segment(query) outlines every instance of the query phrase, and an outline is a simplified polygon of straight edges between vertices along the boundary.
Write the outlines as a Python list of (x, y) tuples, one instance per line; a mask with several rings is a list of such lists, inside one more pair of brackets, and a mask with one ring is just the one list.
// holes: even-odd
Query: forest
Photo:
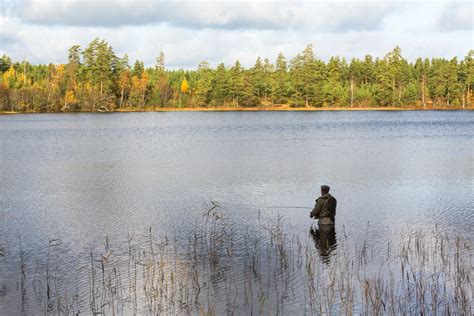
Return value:
[(419, 58), (413, 63), (403, 57), (401, 49), (397, 46), (383, 57), (374, 57), (367, 55), (362, 59), (347, 60), (339, 57), (331, 57), (327, 62), (317, 58), (312, 45), (308, 46), (301, 52), (288, 61), (281, 52), (274, 62), (258, 57), (253, 67), (245, 69), (238, 60), (232, 65), (219, 64), (214, 70), (207, 61), (202, 61), (195, 70), (167, 70), (165, 66), (165, 56), (162, 51), (157, 54), (155, 66), (145, 67), (143, 61), (137, 60), (131, 65), (127, 54), (121, 57), (117, 56), (106, 40), (96, 38), (84, 48), (74, 45), (68, 51), (68, 62), (64, 64), (42, 64), (34, 65), (27, 61), (14, 61), (4, 54), (0, 59), (0, 112), (48, 112), (99, 111), (103, 112), (156, 110), (174, 108), (228, 108), (232, 109), (257, 108), (364, 108), (377, 107), (472, 108), (472, 90), (474, 86), (474, 50), (469, 51), (463, 59)]

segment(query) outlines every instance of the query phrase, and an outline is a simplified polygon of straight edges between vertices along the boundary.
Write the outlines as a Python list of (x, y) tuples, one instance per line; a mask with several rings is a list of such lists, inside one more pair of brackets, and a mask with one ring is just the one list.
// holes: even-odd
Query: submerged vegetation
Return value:
[(396, 47), (383, 58), (375, 58), (369, 55), (362, 59), (347, 60), (339, 57), (332, 57), (326, 62), (317, 58), (311, 45), (289, 61), (280, 52), (274, 64), (267, 59), (258, 58), (254, 66), (245, 70), (238, 60), (231, 68), (221, 63), (213, 70), (207, 61), (201, 62), (196, 70), (166, 70), (165, 65), (165, 55), (160, 51), (154, 67), (145, 67), (143, 62), (138, 60), (131, 66), (127, 55), (119, 58), (105, 40), (95, 39), (85, 48), (75, 45), (68, 50), (68, 64), (31, 65), (28, 61), (14, 62), (7, 56), (0, 57), (0, 112), (45, 112), (78, 111), (158, 110), (162, 108), (250, 108), (263, 107), (267, 108), (328, 107), (370, 107), (405, 106), (429, 108), (459, 108), (472, 107), (472, 90), (474, 86), (474, 51), (469, 51), (463, 60), (438, 58), (426, 59), (419, 58), (413, 63), (407, 61), (402, 55), (400, 47)]
[(388, 243), (384, 250), (376, 250), (366, 243), (354, 245), (343, 232), (336, 247), (326, 260), (321, 258), (311, 237), (303, 240), (289, 232), (280, 216), (271, 224), (259, 223), (260, 234), (253, 233), (251, 229), (234, 232), (223, 211), (215, 203), (203, 213), (202, 221), (187, 235), (187, 241), (165, 236), (158, 238), (150, 231), (142, 235), (129, 234), (124, 244), (118, 244), (106, 237), (103, 246), (94, 248), (75, 269), (68, 269), (58, 257), (61, 247), (57, 240), (51, 240), (48, 246), (46, 259), (36, 260), (21, 250), (17, 291), (22, 308), (48, 314), (146, 314), (200, 314), (204, 315), (223, 314), (302, 314), (319, 315), (323, 314), (408, 315), (442, 314), (473, 315), (472, 252), (469, 239), (451, 236), (437, 228), (424, 232), (406, 232), (397, 243)]

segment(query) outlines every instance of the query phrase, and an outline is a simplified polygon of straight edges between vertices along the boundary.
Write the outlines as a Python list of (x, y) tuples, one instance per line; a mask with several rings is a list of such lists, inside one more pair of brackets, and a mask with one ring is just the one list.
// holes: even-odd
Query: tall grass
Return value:
[[(201, 221), (188, 236), (186, 243), (177, 236), (156, 236), (151, 229), (142, 234), (128, 234), (125, 244), (116, 244), (106, 236), (101, 246), (90, 250), (88, 264), (79, 264), (74, 272), (62, 265), (60, 244), (54, 240), (49, 242), (46, 262), (40, 263), (21, 254), (20, 262), (19, 291), (23, 312), (39, 314), (75, 315), (79, 313), (116, 315), (131, 314), (197, 314), (204, 315), (227, 314), (295, 314), (318, 315), (324, 314), (409, 315), (473, 315), (472, 253), (470, 239), (450, 235), (436, 227), (429, 231), (419, 232), (404, 232), (396, 243), (388, 243), (385, 250), (375, 251), (365, 242), (359, 245), (351, 243), (344, 232), (338, 238), (337, 250), (332, 246), (327, 257), (321, 257), (311, 236), (303, 240), (287, 229), (280, 215), (272, 224), (260, 225), (260, 233), (241, 227), (237, 230), (229, 223), (217, 203), (213, 203), (206, 208)], [(34, 266), (33, 270), (26, 269), (27, 265)]]

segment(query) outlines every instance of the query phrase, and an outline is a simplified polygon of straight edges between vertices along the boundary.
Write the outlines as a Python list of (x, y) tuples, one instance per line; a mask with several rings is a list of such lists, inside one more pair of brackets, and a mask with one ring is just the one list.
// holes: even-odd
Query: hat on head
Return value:
[(330, 188), (328, 185), (321, 185), (321, 189), (324, 191), (325, 191), (329, 192)]

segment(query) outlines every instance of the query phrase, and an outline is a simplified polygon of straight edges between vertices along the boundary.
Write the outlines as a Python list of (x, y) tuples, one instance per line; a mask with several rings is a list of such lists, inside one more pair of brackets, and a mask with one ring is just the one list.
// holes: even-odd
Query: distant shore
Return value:
[(15, 114), (28, 114), (61, 113), (119, 113), (142, 112), (229, 112), (236, 111), (247, 112), (270, 111), (434, 111), (454, 111), (465, 110), (469, 111), (474, 110), (474, 107), (420, 107), (416, 106), (408, 107), (394, 107), (396, 106), (383, 107), (304, 107), (273, 106), (269, 107), (199, 107), (187, 108), (165, 107), (149, 107), (142, 109), (123, 108), (105, 112), (95, 111), (67, 111), (49, 112), (27, 111), (1, 111), (0, 115)]

